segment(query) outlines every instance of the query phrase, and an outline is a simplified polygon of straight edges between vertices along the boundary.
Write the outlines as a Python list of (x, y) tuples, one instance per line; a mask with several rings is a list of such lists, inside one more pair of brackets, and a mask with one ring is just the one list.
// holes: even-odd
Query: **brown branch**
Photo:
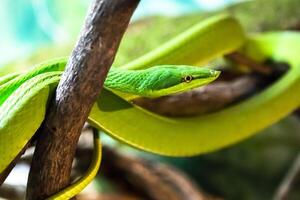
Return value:
[(130, 191), (134, 190), (147, 196), (146, 199), (161, 200), (212, 200), (221, 199), (206, 194), (189, 178), (182, 172), (168, 165), (139, 158), (119, 153), (105, 146), (103, 147), (103, 158), (102, 173), (111, 180), (116, 180), (120, 183), (121, 179), (125, 180), (125, 185), (128, 189)]
[(289, 66), (285, 63), (276, 63), (269, 61), (265, 64), (258, 63), (245, 55), (238, 53), (233, 53), (226, 57), (236, 63), (249, 67), (253, 72), (246, 75), (239, 74), (238, 76), (232, 72), (228, 71), (222, 72), (221, 76), (217, 81), (205, 86), (190, 91), (175, 95), (162, 97), (154, 99), (142, 98), (135, 100), (134, 103), (151, 111), (162, 115), (174, 117), (179, 117), (203, 114), (213, 112), (222, 109), (247, 97), (263, 89), (278, 78), (287, 71)]
[(45, 119), (39, 131), (38, 140), (30, 172), (27, 194), (27, 200), (43, 199), (59, 191), (69, 185), (72, 164), (78, 140), (83, 126), (94, 102), (99, 94), (108, 71), (113, 61), (122, 36), (128, 25), (131, 16), (137, 5), (140, 0), (94, 0), (91, 6), (78, 42), (73, 51), (61, 80), (56, 91), (56, 95), (52, 100)]
[(258, 73), (266, 75), (270, 75), (272, 72), (272, 68), (271, 68), (267, 65), (260, 63), (259, 63), (243, 54), (238, 52), (232, 52), (224, 57), (232, 61), (241, 65), (243, 65), (247, 67), (253, 71)]
[[(140, 197), (139, 199), (168, 200), (166, 199), (179, 200), (213, 200), (217, 199), (207, 194), (203, 191), (189, 178), (182, 172), (168, 165), (128, 155), (128, 154), (121, 153), (105, 145), (103, 147), (103, 158), (100, 173), (105, 176), (111, 181), (115, 183), (115, 186), (119, 186), (117, 192), (120, 193), (131, 194), (129, 195)], [(76, 158), (80, 160), (76, 168), (81, 170), (81, 174), (86, 170), (91, 159), (88, 155), (92, 155), (92, 137), (88, 134), (81, 134), (80, 145), (76, 152)], [(89, 127), (86, 133), (94, 131), (93, 128)]]
[[(143, 159), (118, 152), (118, 151), (107, 146), (103, 146), (103, 160), (101, 166), (101, 177), (105, 176), (117, 186), (118, 190), (113, 195), (97, 194), (93, 193), (85, 194), (81, 194), (77, 199), (101, 199), (105, 197), (109, 199), (155, 199), (194, 200), (202, 199), (205, 200), (213, 200), (220, 199), (207, 194), (198, 187), (198, 186), (194, 184), (192, 180), (180, 171), (168, 165), (167, 165), (152, 161)], [(74, 167), (77, 175), (85, 173), (92, 158), (93, 150), (92, 139), (91, 135), (92, 129), (90, 128), (81, 135), (79, 143), (79, 147), (76, 152), (76, 157), (79, 161)], [(19, 161), (29, 165), (30, 163), (32, 154), (28, 154)]]
[(167, 116), (176, 117), (188, 116), (202, 114), (216, 111), (226, 107), (227, 106), (249, 96), (255, 92), (262, 89), (265, 81), (262, 76), (252, 75), (245, 75), (230, 81), (217, 81), (206, 86), (201, 87), (187, 92), (175, 95), (162, 97), (154, 99), (141, 98), (133, 101), (138, 105), (156, 113)]
[[(140, 197), (139, 199), (156, 199), (163, 200), (167, 199), (178, 200), (213, 200), (220, 199), (207, 194), (198, 187), (192, 180), (179, 170), (165, 164), (162, 164), (157, 161), (148, 160), (122, 153), (104, 144), (103, 149), (103, 158), (101, 166), (100, 174), (107, 177), (111, 181), (115, 183), (119, 190), (118, 192)], [(82, 174), (87, 168), (91, 158), (86, 155), (92, 155), (92, 137), (88, 134), (81, 134), (80, 147), (77, 149), (76, 156), (80, 161), (76, 167), (78, 170), (79, 168)], [(88, 128), (89, 132), (93, 132), (92, 128)]]

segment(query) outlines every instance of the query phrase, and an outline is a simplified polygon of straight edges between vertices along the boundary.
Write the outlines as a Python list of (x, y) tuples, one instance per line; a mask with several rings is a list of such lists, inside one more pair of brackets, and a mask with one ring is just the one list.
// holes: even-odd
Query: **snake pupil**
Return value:
[(189, 75), (184, 77), (184, 81), (188, 83), (192, 81), (193, 79), (193, 77)]

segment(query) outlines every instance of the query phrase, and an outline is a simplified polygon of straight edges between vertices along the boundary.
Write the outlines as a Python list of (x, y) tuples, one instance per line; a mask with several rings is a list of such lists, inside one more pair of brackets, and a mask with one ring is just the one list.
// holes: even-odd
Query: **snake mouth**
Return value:
[(212, 77), (210, 78), (217, 78), (221, 73), (220, 71), (214, 70), (209, 70), (209, 73), (204, 75), (194, 75), (192, 76), (196, 78), (194, 79), (201, 79), (205, 78), (204, 79)]

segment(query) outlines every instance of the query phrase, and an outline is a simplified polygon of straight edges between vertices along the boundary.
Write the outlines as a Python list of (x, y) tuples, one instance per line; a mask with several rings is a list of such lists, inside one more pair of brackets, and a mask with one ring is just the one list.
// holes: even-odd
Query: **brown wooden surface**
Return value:
[[(137, 5), (140, 0), (94, 0), (91, 6), (79, 39), (72, 53), (64, 73), (56, 91), (56, 95), (52, 100), (45, 119), (39, 131), (39, 136), (30, 172), (27, 193), (27, 199), (34, 200), (43, 199), (59, 191), (69, 185), (72, 162), (80, 133), (93, 104), (98, 96), (109, 69), (113, 61), (121, 39), (123, 34), (127, 27), (131, 16)], [(73, 9), (71, 4), (68, 9)]]

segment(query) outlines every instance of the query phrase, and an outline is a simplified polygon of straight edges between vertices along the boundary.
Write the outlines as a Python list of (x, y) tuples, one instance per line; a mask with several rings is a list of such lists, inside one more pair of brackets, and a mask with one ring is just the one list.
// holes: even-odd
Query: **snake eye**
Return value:
[(184, 81), (188, 83), (192, 81), (193, 79), (194, 78), (190, 75), (188, 75), (184, 77)]

